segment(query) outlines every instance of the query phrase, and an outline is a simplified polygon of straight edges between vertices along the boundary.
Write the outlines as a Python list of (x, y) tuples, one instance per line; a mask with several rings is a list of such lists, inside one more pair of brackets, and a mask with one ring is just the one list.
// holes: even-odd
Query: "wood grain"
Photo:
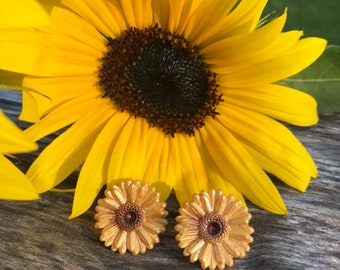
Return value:
[[(289, 211), (288, 216), (277, 216), (266, 212), (249, 203), (249, 209), (253, 216), (251, 226), (255, 228), (254, 241), (251, 245), (251, 250), (244, 259), (236, 259), (234, 269), (340, 269), (340, 196), (340, 114), (333, 115), (321, 116), (318, 124), (309, 128), (291, 128), (310, 152), (317, 164), (319, 171), (318, 179), (312, 181), (306, 193), (300, 193), (288, 187), (277, 180), (273, 180), (280, 191)], [(169, 223), (167, 230), (161, 237), (161, 242), (152, 250), (141, 256), (127, 254), (123, 256), (113, 253), (98, 240), (99, 231), (93, 228), (94, 206), (79, 218), (68, 220), (72, 203), (72, 194), (47, 192), (38, 201), (26, 202), (0, 201), (0, 269), (163, 269), (200, 269), (200, 263), (190, 264), (188, 258), (183, 256), (174, 238), (176, 234), (173, 228), (178, 207), (174, 194), (168, 199)], [(15, 121), (20, 109), (20, 96), (16, 93), (4, 93), (0, 92), (0, 108)], [(36, 154), (26, 154), (18, 157), (19, 167), (25, 171)], [(73, 186), (77, 175), (75, 171), (64, 184), (64, 186)], [(51, 137), (41, 142), (43, 147)], [(24, 123), (19, 123), (20, 127), (26, 127)]]

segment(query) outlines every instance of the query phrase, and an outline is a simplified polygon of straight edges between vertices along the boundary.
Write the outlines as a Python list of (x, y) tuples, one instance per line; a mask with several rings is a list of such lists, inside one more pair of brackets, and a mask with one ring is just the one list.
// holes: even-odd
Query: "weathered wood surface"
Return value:
[[(340, 186), (340, 114), (320, 116), (320, 122), (315, 126), (308, 128), (292, 128), (294, 132), (309, 150), (318, 165), (319, 173), (317, 180), (313, 180), (306, 193), (300, 193), (286, 186), (279, 181), (275, 181), (289, 209), (289, 216), (277, 216), (266, 212), (249, 203), (249, 209), (253, 216), (250, 224), (255, 228), (254, 239), (251, 248), (245, 259), (236, 259), (234, 269), (340, 269), (340, 200), (339, 196)], [(182, 256), (182, 250), (178, 248), (175, 240), (174, 219), (177, 213), (178, 205), (174, 196), (168, 200), (169, 222), (166, 233), (161, 236), (161, 242), (152, 250), (141, 256), (127, 254), (123, 256), (113, 253), (98, 240), (99, 231), (93, 228), (94, 206), (81, 217), (71, 220), (67, 219), (71, 209), (72, 193), (47, 193), (42, 195), (40, 200), (31, 202), (0, 201), (0, 269), (200, 269), (199, 263), (190, 264), (187, 257)], [(11, 93), (0, 93), (0, 107), (14, 120), (19, 112), (19, 95)], [(25, 154), (19, 158), (21, 168), (26, 171), (35, 154)], [(74, 173), (65, 185), (73, 185), (78, 173)]]

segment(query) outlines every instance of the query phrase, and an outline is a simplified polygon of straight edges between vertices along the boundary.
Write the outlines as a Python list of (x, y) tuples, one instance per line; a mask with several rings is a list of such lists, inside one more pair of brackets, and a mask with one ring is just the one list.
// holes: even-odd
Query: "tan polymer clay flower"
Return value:
[(148, 184), (139, 182), (126, 181), (105, 190), (105, 198), (98, 200), (95, 217), (96, 220), (95, 227), (101, 229), (100, 241), (104, 241), (105, 246), (111, 246), (112, 251), (119, 251), (120, 254), (124, 254), (128, 250), (135, 255), (139, 253), (145, 253), (146, 249), (152, 249), (155, 243), (159, 242), (158, 234), (165, 231), (165, 227), (167, 223), (166, 217), (168, 213), (165, 209), (166, 203), (159, 201), (160, 194), (154, 188), (150, 188)]
[(199, 195), (195, 194), (192, 202), (184, 204), (184, 207), (179, 209), (180, 215), (176, 217), (177, 224), (174, 229), (178, 232), (176, 239), (179, 243), (179, 247), (184, 249), (183, 254), (190, 257), (190, 262), (200, 261), (202, 269), (208, 268), (213, 269), (217, 268), (222, 269), (226, 266), (232, 266), (234, 257), (244, 258), (245, 254), (250, 248), (248, 244), (254, 240), (250, 235), (255, 231), (248, 224), (251, 217), (246, 207), (242, 206), (241, 201), (235, 200), (231, 194), (227, 197), (220, 191), (211, 190), (209, 193), (202, 191)]

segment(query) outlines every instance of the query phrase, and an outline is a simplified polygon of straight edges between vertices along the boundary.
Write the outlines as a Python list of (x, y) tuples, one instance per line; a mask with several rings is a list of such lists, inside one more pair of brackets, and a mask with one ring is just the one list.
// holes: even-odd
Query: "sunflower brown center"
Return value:
[(134, 28), (125, 31), (115, 39), (108, 37), (107, 52), (102, 59), (102, 65), (99, 71), (99, 84), (104, 89), (105, 93), (122, 111), (126, 111), (137, 117), (144, 117), (150, 125), (158, 127), (165, 133), (174, 136), (176, 132), (194, 135), (195, 130), (203, 126), (205, 117), (210, 116), (214, 117), (217, 113), (216, 106), (222, 100), (221, 96), (217, 91), (216, 75), (210, 72), (206, 64), (202, 61), (197, 48), (193, 46), (183, 37), (164, 30), (156, 26), (142, 30)]
[(129, 231), (134, 230), (141, 226), (143, 222), (144, 218), (144, 212), (142, 208), (138, 205), (134, 203), (125, 203), (119, 208), (116, 214), (116, 222), (118, 226), (121, 230)]
[(199, 224), (199, 234), (201, 238), (210, 243), (216, 242), (220, 242), (229, 234), (230, 228), (229, 224), (228, 223), (220, 214), (208, 213), (200, 219)]

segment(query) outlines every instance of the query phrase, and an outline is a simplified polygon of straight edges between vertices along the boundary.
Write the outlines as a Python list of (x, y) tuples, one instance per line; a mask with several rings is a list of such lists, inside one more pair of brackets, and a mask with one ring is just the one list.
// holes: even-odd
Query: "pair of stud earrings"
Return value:
[[(233, 265), (233, 258), (243, 258), (249, 249), (249, 245), (253, 240), (251, 234), (255, 231), (249, 225), (250, 215), (247, 208), (239, 201), (234, 199), (232, 195), (226, 196), (220, 191), (210, 190), (209, 192), (203, 191), (199, 194), (193, 195), (193, 200), (184, 204), (179, 210), (179, 214), (176, 218), (177, 224), (174, 228), (177, 232), (176, 238), (179, 247), (184, 249), (183, 254), (190, 257), (190, 262), (200, 261), (202, 268), (219, 269)], [(142, 183), (138, 181), (122, 181), (121, 183), (105, 190), (105, 198), (99, 199), (96, 208), (95, 221), (95, 227), (101, 230), (100, 239), (107, 247), (111, 246), (111, 250), (124, 254), (127, 250), (136, 255), (154, 247), (154, 244), (159, 243), (159, 234), (165, 231), (167, 223), (166, 217), (169, 213), (165, 210), (166, 202), (160, 202), (160, 194), (153, 188), (149, 187), (147, 183)]]

